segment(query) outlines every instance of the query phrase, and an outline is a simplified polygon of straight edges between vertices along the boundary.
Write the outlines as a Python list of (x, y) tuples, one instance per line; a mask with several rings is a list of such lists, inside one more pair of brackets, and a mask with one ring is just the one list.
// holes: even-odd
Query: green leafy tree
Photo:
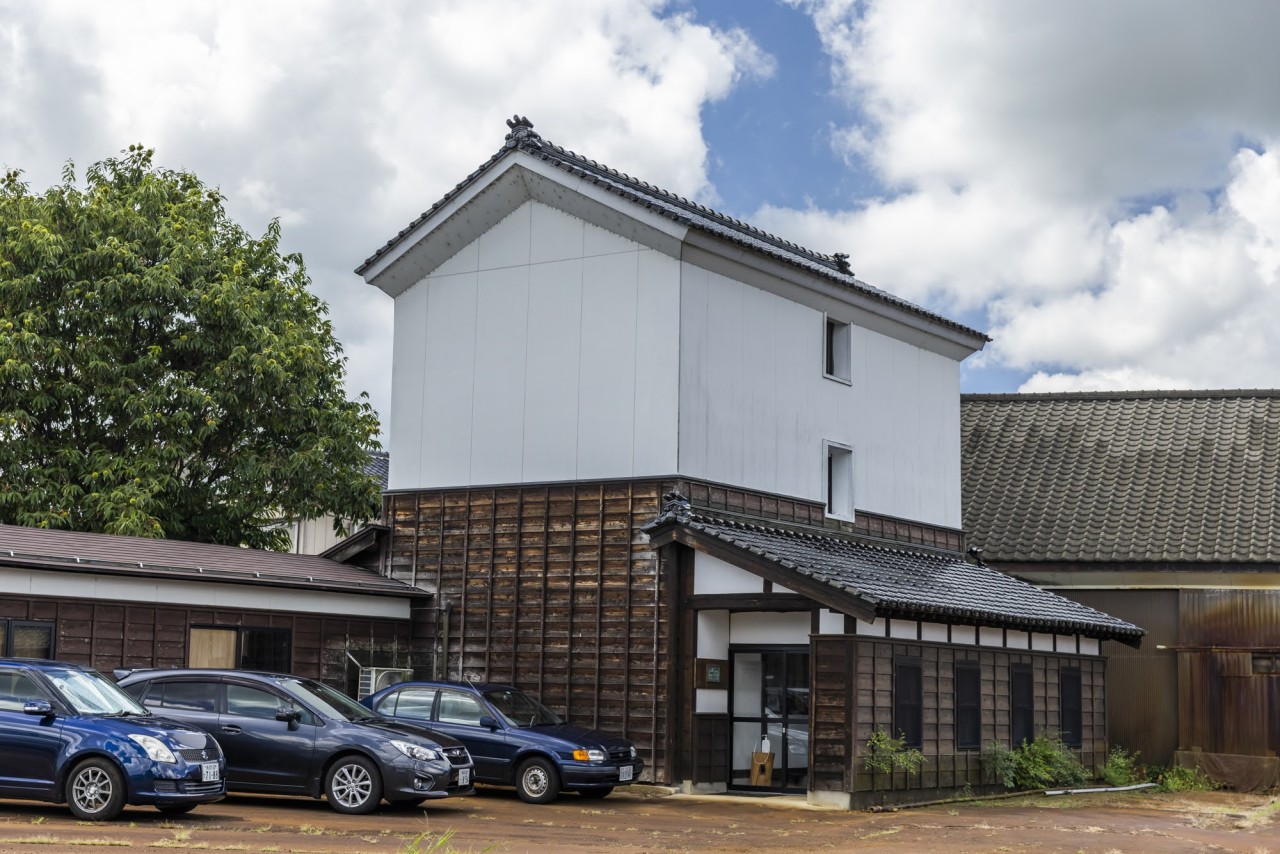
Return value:
[(269, 526), (273, 519), (336, 516), (339, 531), (372, 517), (378, 509), (379, 485), (364, 470), (368, 450), (377, 448), (378, 421), (365, 395), (351, 402), (343, 388), (345, 363), (322, 302), (312, 294), (301, 256), (280, 253), (278, 221), (256, 240), (226, 216), (221, 195), (190, 173), (155, 167), (151, 150), (135, 146), (91, 167), (82, 190), (69, 163), (60, 184), (35, 195), (14, 171), (0, 180), (0, 523), (271, 548), (287, 546), (287, 532)]

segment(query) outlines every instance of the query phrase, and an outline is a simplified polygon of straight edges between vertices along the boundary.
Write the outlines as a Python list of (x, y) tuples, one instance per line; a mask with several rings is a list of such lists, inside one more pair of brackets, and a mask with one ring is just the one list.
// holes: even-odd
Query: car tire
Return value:
[(559, 793), (559, 778), (555, 766), (546, 759), (534, 757), (521, 764), (516, 775), (516, 789), (521, 800), (533, 804), (544, 804), (555, 800)]
[(120, 816), (127, 799), (127, 791), (123, 776), (111, 761), (103, 758), (90, 758), (77, 765), (68, 776), (65, 787), (65, 798), (70, 810), (77, 819), (88, 821), (108, 821)]
[(365, 814), (375, 810), (381, 799), (382, 785), (378, 768), (371, 760), (359, 755), (347, 755), (336, 760), (330, 767), (325, 779), (325, 791), (330, 808), (338, 812), (348, 814)]
[(614, 788), (613, 786), (600, 786), (577, 790), (579, 795), (586, 799), (601, 799), (606, 797), (612, 793)]
[(189, 812), (195, 809), (196, 804), (165, 804), (156, 806), (157, 810), (163, 814), (169, 815), (184, 814)]

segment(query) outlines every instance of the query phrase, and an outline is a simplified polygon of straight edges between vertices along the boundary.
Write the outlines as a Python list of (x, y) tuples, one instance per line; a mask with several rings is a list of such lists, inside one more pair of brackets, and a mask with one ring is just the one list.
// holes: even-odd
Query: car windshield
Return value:
[(378, 716), (346, 695), (326, 685), (315, 681), (291, 678), (280, 680), (280, 685), (286, 692), (310, 706), (323, 717), (331, 719), (343, 719), (352, 721), (376, 719)]
[(556, 725), (564, 723), (556, 714), (528, 695), (516, 690), (493, 690), (484, 692), (484, 696), (510, 725), (522, 728)]
[(98, 672), (90, 670), (56, 669), (46, 669), (42, 672), (57, 688), (65, 700), (78, 715), (149, 715), (145, 708)]

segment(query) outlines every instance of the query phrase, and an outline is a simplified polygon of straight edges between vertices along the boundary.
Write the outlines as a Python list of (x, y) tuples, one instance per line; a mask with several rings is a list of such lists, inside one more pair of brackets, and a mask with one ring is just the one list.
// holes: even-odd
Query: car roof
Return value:
[(281, 679), (294, 679), (308, 681), (317, 681), (307, 677), (303, 677), (290, 674), (229, 668), (140, 668), (120, 675), (120, 682), (133, 682), (145, 679), (165, 678), (177, 676), (225, 676), (246, 677), (263, 681), (273, 681)]
[(478, 682), (447, 680), (406, 680), (389, 686), (381, 691), (389, 691), (397, 688), (408, 687), (443, 687), (474, 691), (478, 693), (484, 693), (490, 691), (521, 691), (514, 686), (502, 683)]
[(0, 666), (17, 667), (42, 670), (54, 669), (63, 670), (67, 669), (85, 671), (91, 671), (95, 669), (82, 664), (58, 660), (25, 658), (0, 658)]

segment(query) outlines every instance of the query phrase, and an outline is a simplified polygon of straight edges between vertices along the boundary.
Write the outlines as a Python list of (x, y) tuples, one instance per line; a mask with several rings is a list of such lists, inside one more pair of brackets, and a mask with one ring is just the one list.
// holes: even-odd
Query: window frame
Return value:
[[(187, 640), (186, 659), (188, 667), (199, 668), (206, 666), (191, 663), (192, 644), (191, 639), (193, 630), (203, 630), (235, 632), (234, 669), (287, 673), (291, 672), (292, 662), (292, 629), (287, 627), (279, 627), (255, 625), (233, 625), (199, 624), (192, 623), (187, 628)], [(284, 635), (284, 659), (283, 666), (262, 666), (245, 663), (245, 634), (251, 632), (260, 632), (265, 634)]]
[(855, 475), (853, 447), (830, 439), (822, 441), (823, 469), (823, 491), (825, 498), (824, 512), (827, 517), (848, 521), (854, 521), (855, 515), (854, 475)]
[(822, 366), (824, 378), (847, 385), (852, 385), (852, 324), (838, 319), (824, 312)]
[[(903, 738), (903, 747), (920, 749), (923, 745), (923, 667), (922, 658), (915, 656), (895, 656), (893, 663), (893, 738)], [(910, 675), (910, 687), (914, 689), (914, 700), (902, 689), (908, 686), (902, 685), (904, 673)]]
[[(1031, 664), (1020, 663), (1010, 665), (1009, 672), (1010, 710), (1010, 739), (1013, 750), (1019, 748), (1025, 739), (1028, 744), (1034, 740), (1035, 706), (1033, 672)], [(1020, 685), (1023, 681), (1029, 703), (1023, 705), (1019, 701)]]
[[(1081, 670), (1077, 667), (1061, 667), (1059, 671), (1059, 734), (1064, 744), (1070, 747), (1079, 748), (1083, 746), (1083, 682)], [(1074, 677), (1074, 686), (1069, 698), (1067, 681), (1068, 677)], [(1074, 731), (1067, 726), (1074, 723)], [(1075, 702), (1068, 704), (1069, 699)]]
[[(955, 745), (957, 750), (969, 750), (982, 749), (982, 704), (981, 667), (980, 661), (964, 660), (954, 662), (953, 669), (954, 685), (955, 729)], [(973, 702), (962, 702), (961, 693), (962, 672), (966, 680), (972, 677)], [(962, 719), (964, 724), (970, 724), (971, 716), (972, 736), (968, 738), (969, 732), (962, 732)]]
[[(49, 620), (39, 620), (8, 618), (2, 618), (0, 622), (0, 657), (9, 658), (32, 658), (40, 660), (52, 660), (56, 659), (57, 633), (57, 622)], [(17, 656), (14, 650), (13, 639), (14, 629), (22, 627), (38, 627), (47, 628), (49, 632), (49, 644), (46, 657)]]

